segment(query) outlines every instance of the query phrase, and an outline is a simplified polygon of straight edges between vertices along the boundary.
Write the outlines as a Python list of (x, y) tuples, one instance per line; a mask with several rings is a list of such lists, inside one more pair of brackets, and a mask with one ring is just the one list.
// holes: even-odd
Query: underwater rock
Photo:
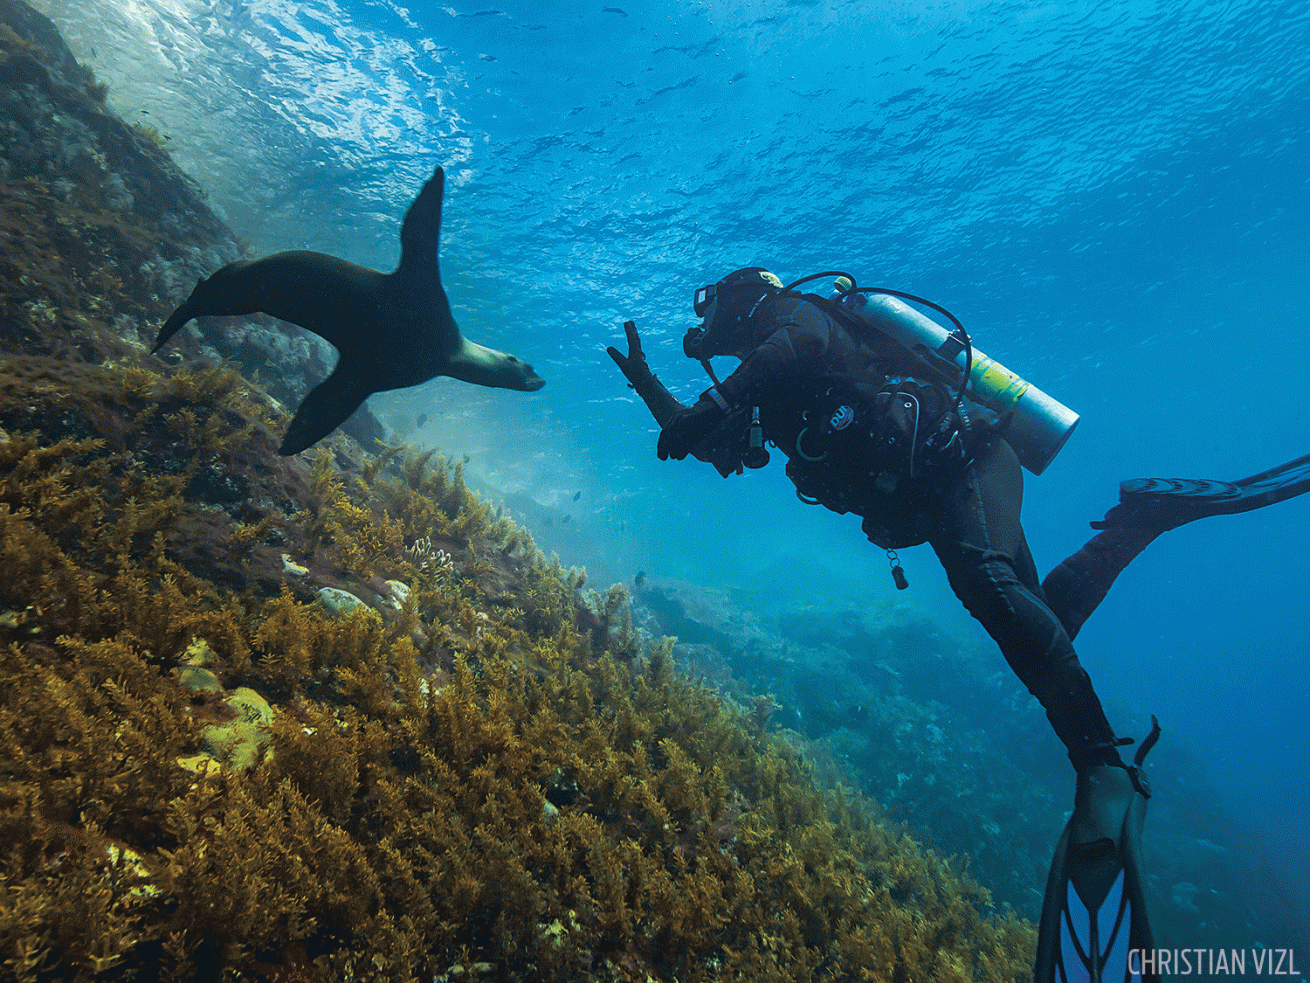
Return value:
[(385, 586), (393, 596), (389, 600), (391, 604), (396, 610), (400, 610), (408, 599), (411, 592), (409, 586), (402, 582), (397, 580), (386, 580)]
[(186, 666), (208, 666), (214, 663), (216, 657), (209, 645), (207, 640), (195, 637), (184, 653)]
[(215, 675), (207, 669), (194, 666), (186, 666), (179, 670), (178, 678), (181, 685), (193, 692), (215, 693), (222, 692), (223, 687)]
[(480, 976), (489, 974), (495, 970), (495, 966), (491, 963), (481, 962), (475, 962), (467, 966), (458, 963), (450, 966), (446, 973), (436, 977), (436, 981), (461, 980), (469, 976)]
[[(1066, 791), (1061, 784), (1061, 750), (1039, 714), (1029, 714), (1028, 697), (1019, 683), (977, 652), (966, 649), (925, 614), (900, 604), (837, 608), (817, 604), (781, 608), (778, 631), (755, 620), (742, 624), (731, 595), (679, 583), (649, 582), (637, 604), (652, 616), (651, 634), (677, 635), (676, 657), (742, 703), (768, 695), (771, 725), (796, 732), (834, 781), (856, 780), (858, 787), (945, 852), (970, 857), (972, 873), (989, 886), (996, 899), (1032, 916), (1040, 910), (1027, 888), (1043, 879)], [(994, 827), (1004, 830), (1004, 837), (987, 835)]]
[[(241, 256), (236, 236), (210, 208), (197, 184), (176, 165), (157, 129), (120, 119), (105, 106), (106, 86), (76, 61), (50, 20), (18, 0), (0, 0), (0, 349), (52, 355), (75, 347), (85, 361), (97, 363), (118, 357), (117, 346), (139, 349), (144, 324), (152, 327), (204, 277)], [(261, 385), (281, 401), (293, 406), (330, 371), (334, 356), (329, 345), (301, 330), (264, 316), (218, 320), (208, 335), (210, 355), (263, 371)], [(365, 405), (340, 429), (371, 449), (385, 432)], [(193, 338), (172, 365), (206, 352)], [(229, 488), (217, 487), (215, 501), (235, 501)]]
[(728, 593), (677, 581), (646, 582), (640, 601), (653, 613), (665, 633), (677, 636), (680, 642), (711, 645), (728, 659), (755, 645), (774, 641), (754, 615), (741, 609)]
[(267, 729), (273, 721), (273, 712), (269, 703), (256, 691), (247, 687), (239, 687), (229, 695), (229, 703), (239, 711), (240, 721)]
[(360, 607), (369, 607), (366, 603), (354, 594), (337, 588), (325, 587), (319, 590), (316, 595), (320, 604), (330, 612), (334, 614), (348, 614)]
[[(240, 255), (233, 235), (205, 204), (197, 186), (176, 166), (153, 131), (124, 122), (105, 107), (106, 87), (75, 60), (51, 22), (25, 4), (6, 0), (0, 6), (0, 178), (3, 182), (4, 222), (0, 222), (5, 258), (0, 280), (18, 281), (4, 291), (1, 341), (31, 351), (57, 349), (56, 341), (77, 343), (82, 324), (97, 320), (108, 326), (125, 306), (131, 315), (157, 317), (163, 312), (142, 267), (180, 261), (191, 241), (216, 259), (229, 261)], [(25, 322), (39, 330), (23, 332)]]
[(229, 694), (227, 701), (238, 713), (237, 719), (225, 724), (208, 725), (202, 731), (202, 754), (188, 759), (179, 759), (178, 763), (192, 770), (199, 770), (184, 762), (189, 761), (198, 763), (205, 758), (220, 765), (239, 770), (250, 767), (258, 758), (261, 752), (272, 740), (270, 729), (273, 719), (273, 710), (260, 693), (246, 687), (240, 687)]

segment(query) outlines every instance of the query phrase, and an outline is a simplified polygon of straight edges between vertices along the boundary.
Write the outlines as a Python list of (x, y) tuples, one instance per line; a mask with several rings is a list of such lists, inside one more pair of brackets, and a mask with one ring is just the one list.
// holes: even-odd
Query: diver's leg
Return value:
[(1076, 636), (1085, 622), (1104, 599), (1119, 574), (1157, 537), (1166, 530), (1157, 526), (1125, 525), (1111, 525), (1093, 537), (1078, 551), (1051, 570), (1041, 586), (1050, 607), (1057, 616), (1071, 640)]
[(958, 597), (998, 644), (1007, 661), (1028, 690), (1041, 702), (1055, 731), (1069, 751), (1070, 759), (1078, 770), (1097, 764), (1120, 764), (1115, 736), (1062, 624), (1046, 603), (1020, 522), (1022, 475), (1015, 453), (1005, 441), (999, 439), (982, 452), (956, 486), (941, 496), (938, 526), (930, 540)]
[(1102, 601), (1122, 570), (1160, 534), (1196, 519), (1254, 510), (1310, 492), (1310, 454), (1286, 463), (1232, 482), (1203, 479), (1138, 478), (1120, 483), (1120, 502), (1108, 512), (1103, 521), (1091, 523), (1100, 532), (1075, 553), (1052, 570), (1041, 585), (1049, 603), (1072, 640)]

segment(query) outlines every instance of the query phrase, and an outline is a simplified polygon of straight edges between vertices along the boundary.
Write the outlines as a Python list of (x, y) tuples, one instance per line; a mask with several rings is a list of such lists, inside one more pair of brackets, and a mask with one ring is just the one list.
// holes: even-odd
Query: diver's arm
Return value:
[(718, 446), (697, 446), (721, 421), (717, 405), (711, 407), (697, 403), (689, 408), (672, 395), (649, 369), (634, 322), (628, 320), (624, 325), (629, 349), (626, 357), (611, 345), (606, 351), (624, 374), (633, 390), (640, 396), (661, 429), (660, 441), (657, 451), (662, 460), (671, 455), (680, 460), (690, 453), (699, 460), (713, 464), (723, 477), (740, 470), (740, 461)]
[(791, 317), (745, 358), (740, 366), (716, 388), (718, 392), (732, 408), (749, 405), (756, 401), (761, 390), (777, 381), (795, 377), (805, 372), (807, 366), (815, 365), (830, 345), (832, 325), (826, 316), (811, 304), (803, 304), (792, 313)]
[(658, 379), (651, 371), (647, 364), (634, 321), (628, 320), (624, 325), (629, 351), (626, 357), (612, 346), (607, 348), (607, 352), (626, 377), (631, 387), (647, 406), (658, 425), (662, 428), (677, 412), (686, 408)]
[(730, 415), (757, 400), (761, 391), (772, 383), (791, 377), (803, 366), (805, 355), (825, 348), (828, 332), (804, 317), (800, 322), (793, 316), (753, 351), (727, 379), (705, 391), (694, 405), (677, 411), (662, 428), (657, 452), (661, 461), (671, 457), (682, 459), (717, 429)]
[(715, 392), (712, 388), (691, 406), (680, 408), (663, 424), (657, 446), (657, 455), (661, 461), (672, 457), (680, 461), (690, 453), (703, 460), (712, 460), (707, 456), (696, 452), (697, 448), (721, 425), (727, 416), (727, 405), (721, 397), (715, 398)]

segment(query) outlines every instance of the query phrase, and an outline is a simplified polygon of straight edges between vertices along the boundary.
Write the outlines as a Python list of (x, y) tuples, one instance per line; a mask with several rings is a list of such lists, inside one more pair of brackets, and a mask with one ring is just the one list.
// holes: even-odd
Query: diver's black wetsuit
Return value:
[[(854, 378), (881, 389), (888, 378), (913, 375), (918, 363), (892, 343), (854, 335), (814, 304), (786, 295), (766, 299), (750, 322), (758, 344), (716, 389), (733, 406), (758, 406), (764, 434), (789, 457), (788, 472), (800, 489), (838, 511), (852, 511), (865, 517), (865, 530), (878, 545), (909, 545), (909, 541), (929, 541), (944, 567), (954, 592), (999, 645), (1008, 663), (1043, 707), (1076, 768), (1119, 761), (1116, 740), (1087, 674), (1078, 661), (1068, 631), (1048, 604), (1019, 520), (1024, 479), (1014, 451), (1002, 437), (977, 426), (963, 438), (966, 450), (954, 468), (925, 469), (931, 478), (910, 480), (889, 495), (865, 469), (854, 469), (834, 456), (815, 463), (820, 450), (803, 431), (816, 425), (815, 402), (826, 390), (848, 386)], [(902, 542), (889, 542), (885, 529), (902, 524), (912, 512), (918, 533), (900, 532)], [(848, 472), (825, 484), (824, 469)]]

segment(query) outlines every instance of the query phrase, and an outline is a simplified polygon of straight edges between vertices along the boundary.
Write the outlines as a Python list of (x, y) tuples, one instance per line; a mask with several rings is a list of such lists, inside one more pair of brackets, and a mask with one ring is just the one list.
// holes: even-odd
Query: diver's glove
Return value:
[(715, 389), (711, 388), (693, 405), (679, 410), (667, 421), (661, 431), (657, 447), (657, 455), (661, 461), (672, 457), (676, 460), (682, 460), (720, 425), (727, 414), (728, 404)]

